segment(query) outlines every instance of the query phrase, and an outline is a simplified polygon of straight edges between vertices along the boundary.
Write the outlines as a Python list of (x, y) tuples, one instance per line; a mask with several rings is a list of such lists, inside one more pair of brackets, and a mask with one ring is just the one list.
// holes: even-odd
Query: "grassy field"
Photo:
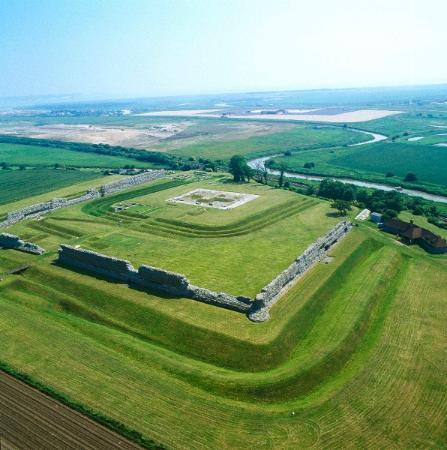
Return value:
[(228, 159), (235, 154), (239, 154), (249, 157), (268, 154), (272, 154), (301, 149), (308, 149), (322, 147), (329, 147), (347, 145), (364, 141), (370, 139), (363, 134), (340, 128), (333, 128), (321, 126), (302, 126), (295, 126), (289, 130), (262, 136), (254, 136), (246, 139), (232, 140), (217, 140), (188, 145), (176, 149), (170, 150), (174, 155), (215, 159)]
[[(332, 251), (332, 263), (318, 265), (273, 308), (271, 321), (261, 324), (252, 324), (239, 314), (191, 301), (163, 299), (49, 265), (46, 259), (5, 251), (3, 259), (32, 262), (34, 267), (21, 276), (7, 277), (0, 285), (0, 359), (64, 395), (117, 420), (168, 446), (176, 448), (299, 448), (310, 446), (321, 448), (349, 447), (354, 448), (442, 448), (446, 438), (446, 394), (443, 380), (447, 368), (442, 349), (445, 344), (445, 265), (404, 247), (393, 244), (394, 240), (361, 226)], [(187, 417), (179, 427), (179, 414)]]
[(350, 169), (356, 169), (378, 173), (382, 173), (391, 172), (398, 176), (403, 178), (407, 173), (411, 172), (415, 173), (420, 181), (447, 186), (447, 153), (445, 149), (440, 147), (394, 143), (380, 143), (352, 152), (351, 154), (337, 157), (331, 160), (332, 164)]
[(33, 196), (56, 190), (57, 189), (76, 184), (80, 182), (93, 180), (104, 176), (99, 172), (82, 170), (72, 171), (48, 169), (30, 169), (25, 171), (17, 170), (0, 170), (0, 205), (4, 205), (10, 203)]
[[(187, 174), (154, 182), (107, 197), (55, 212), (43, 219), (19, 223), (8, 230), (45, 247), (49, 252), (40, 256), (0, 249), (0, 273), (25, 263), (32, 266), (21, 275), (0, 275), (0, 364), (27, 375), (65, 398), (166, 446), (185, 449), (226, 448), (443, 448), (447, 439), (447, 407), (445, 342), (447, 257), (429, 255), (416, 247), (407, 247), (372, 227), (361, 225), (330, 251), (331, 262), (317, 264), (273, 306), (270, 321), (254, 324), (242, 314), (182, 298), (161, 297), (54, 265), (55, 252), (61, 241), (130, 259), (135, 265), (143, 262), (188, 274), (193, 282), (215, 289), (251, 295), (293, 260), (307, 245), (341, 218), (332, 216), (327, 202), (256, 184), (236, 185), (219, 176), (200, 177)], [(224, 211), (190, 205), (170, 204), (165, 200), (199, 187), (259, 194), (257, 199), (233, 210)], [(126, 210), (114, 211), (116, 205), (129, 206)]]
[[(388, 184), (407, 186), (440, 193), (447, 191), (447, 180), (445, 176), (447, 168), (447, 152), (441, 147), (420, 145), (412, 143), (390, 143), (378, 143), (357, 147), (330, 149), (321, 149), (297, 152), (290, 156), (285, 156), (274, 158), (274, 166), (280, 163), (285, 163), (289, 170), (305, 173), (313, 173), (338, 177), (346, 177), (381, 182)], [(417, 175), (418, 181), (410, 183), (405, 182), (404, 178), (410, 171)], [(316, 165), (311, 169), (304, 168), (304, 164), (312, 162)], [(395, 175), (391, 177), (385, 176), (389, 172)]]
[[(47, 201), (53, 198), (68, 197), (73, 197), (85, 192), (92, 187), (98, 187), (104, 184), (121, 179), (121, 175), (112, 175), (104, 176), (99, 173), (97, 177), (93, 178), (88, 178), (87, 181), (79, 181), (64, 187), (59, 187), (53, 186), (52, 189), (40, 193), (34, 186), (51, 186), (59, 172), (55, 170), (41, 169), (28, 169), (26, 171), (0, 171), (0, 181), (3, 174), (5, 174), (6, 178), (13, 177), (9, 182), (5, 182), (2, 194), (8, 199), (8, 203), (0, 203), (0, 215), (3, 215), (10, 211), (21, 208), (28, 205)], [(32, 181), (37, 185), (24, 186), (21, 180), (26, 180), (28, 175), (35, 172), (33, 171), (44, 173), (51, 173), (51, 178), (47, 177), (45, 181), (41, 179)], [(18, 192), (23, 190), (28, 192), (28, 196), (20, 199), (12, 200), (15, 192), (9, 188), (14, 185)], [(60, 173), (69, 173), (64, 171), (60, 171)], [(82, 173), (88, 173), (88, 171), (82, 171)], [(13, 172), (15, 175), (8, 175)], [(68, 171), (71, 173), (80, 173), (74, 172)]]
[(0, 143), (0, 162), (5, 162), (12, 165), (17, 165), (38, 166), (45, 167), (52, 166), (57, 163), (75, 167), (101, 167), (110, 168), (123, 167), (127, 165), (131, 165), (137, 167), (153, 167), (150, 163), (143, 162), (132, 159), (122, 157), (79, 152), (58, 148), (51, 148), (40, 146), (32, 145), (12, 144)]
[[(194, 284), (205, 286), (213, 290), (253, 296), (278, 273), (290, 264), (297, 255), (316, 238), (322, 235), (340, 219), (331, 216), (329, 203), (254, 183), (242, 185), (219, 181), (220, 177), (209, 177), (203, 181), (190, 182), (194, 179), (179, 178), (169, 181), (165, 180), (103, 198), (67, 209), (61, 210), (42, 220), (35, 220), (14, 225), (10, 230), (50, 250), (56, 250), (60, 242), (74, 243), (93, 250), (130, 260), (134, 265), (147, 264), (186, 274)], [(168, 199), (188, 192), (199, 187), (256, 194), (259, 198), (232, 210), (220, 210), (198, 206), (167, 203)], [(113, 209), (114, 205), (129, 205), (128, 209), (118, 212)], [(259, 271), (259, 264), (265, 264), (265, 270)]]

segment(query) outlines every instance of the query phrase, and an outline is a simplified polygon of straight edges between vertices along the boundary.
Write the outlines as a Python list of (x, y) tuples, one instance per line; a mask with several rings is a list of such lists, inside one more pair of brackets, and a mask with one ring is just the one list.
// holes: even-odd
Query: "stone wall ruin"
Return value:
[(123, 179), (103, 185), (98, 189), (91, 188), (81, 196), (69, 199), (63, 198), (55, 198), (47, 202), (31, 205), (8, 213), (6, 219), (0, 223), (0, 228), (6, 227), (23, 220), (40, 216), (49, 212), (83, 202), (95, 199), (107, 195), (150, 181), (167, 176), (165, 170), (150, 170), (134, 176), (129, 176)]
[(24, 241), (17, 236), (12, 234), (6, 233), (2, 233), (0, 236), (0, 248), (14, 249), (29, 253), (41, 255), (46, 251), (44, 249), (36, 244), (29, 242)]
[(142, 288), (180, 297), (185, 297), (247, 314), (250, 320), (258, 322), (270, 319), (269, 310), (288, 288), (315, 264), (326, 256), (328, 250), (351, 230), (353, 224), (349, 222), (339, 222), (324, 236), (318, 239), (313, 243), (288, 267), (263, 288), (254, 300), (247, 297), (215, 292), (208, 289), (193, 285), (184, 275), (145, 265), (135, 269), (129, 261), (101, 254), (93, 251), (61, 244), (59, 251), (58, 263), (64, 266), (80, 269), (89, 273), (95, 274)]
[(324, 236), (319, 238), (313, 243), (287, 268), (283, 271), (268, 284), (261, 291), (256, 297), (252, 307), (249, 313), (249, 318), (254, 321), (264, 321), (269, 319), (269, 310), (288, 288), (315, 264), (323, 259), (326, 255), (328, 250), (351, 230), (353, 226), (351, 222), (342, 221), (337, 224)]
[(240, 296), (238, 297), (224, 293), (217, 293), (210, 290), (192, 285), (184, 275), (145, 265), (140, 266), (137, 271), (129, 261), (112, 257), (88, 250), (61, 244), (59, 251), (58, 263), (64, 266), (80, 269), (84, 271), (102, 276), (106, 278), (127, 283), (134, 286), (179, 297), (184, 297), (242, 312), (247, 313), (252, 302), (250, 298)]

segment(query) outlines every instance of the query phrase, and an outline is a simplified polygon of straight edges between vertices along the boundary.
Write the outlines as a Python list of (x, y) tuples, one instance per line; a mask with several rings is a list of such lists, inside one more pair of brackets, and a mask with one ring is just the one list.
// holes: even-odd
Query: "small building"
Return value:
[(367, 220), (370, 215), (371, 211), (368, 209), (363, 209), (360, 213), (359, 212), (355, 218), (357, 220), (358, 220), (362, 221)]
[(383, 222), (383, 218), (382, 214), (381, 214), (377, 212), (372, 212), (370, 217), (372, 222), (378, 224)]
[(440, 236), (428, 230), (418, 226), (411, 222), (410, 223), (396, 219), (391, 219), (382, 224), (381, 228), (383, 231), (397, 235), (401, 238), (401, 240), (407, 244), (418, 244), (427, 251), (431, 253), (441, 254), (442, 253), (447, 253), (447, 241)]

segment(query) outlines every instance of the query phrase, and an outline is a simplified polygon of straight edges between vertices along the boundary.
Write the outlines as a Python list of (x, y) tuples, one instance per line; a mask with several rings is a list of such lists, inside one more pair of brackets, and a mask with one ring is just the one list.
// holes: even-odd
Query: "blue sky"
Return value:
[(447, 83), (447, 0), (441, 0), (213, 0), (0, 0), (0, 97), (74, 93), (115, 97), (130, 96), (190, 94), (218, 92), (443, 83)]

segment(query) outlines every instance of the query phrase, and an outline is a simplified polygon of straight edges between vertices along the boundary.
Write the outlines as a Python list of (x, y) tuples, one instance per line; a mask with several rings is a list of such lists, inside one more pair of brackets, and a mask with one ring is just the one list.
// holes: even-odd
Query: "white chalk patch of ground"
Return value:
[(175, 122), (158, 124), (149, 124), (139, 127), (114, 126), (81, 124), (69, 124), (33, 125), (29, 124), (25, 125), (6, 126), (0, 126), (0, 133), (18, 136), (22, 136), (45, 139), (51, 139), (64, 141), (83, 142), (95, 144), (104, 144), (142, 148), (154, 145), (164, 140), (175, 136), (190, 126), (190, 122), (180, 121)]
[(410, 142), (418, 141), (424, 138), (423, 136), (415, 136), (417, 137), (412, 137), (407, 140)]
[(442, 147), (447, 147), (447, 143), (437, 143), (439, 144), (435, 144), (435, 146)]
[(166, 116), (179, 117), (183, 116), (196, 117), (211, 117), (216, 118), (224, 116), (229, 118), (246, 119), (281, 120), (308, 121), (312, 121), (332, 123), (345, 123), (364, 122), (402, 113), (402, 111), (388, 110), (372, 110), (366, 109), (353, 111), (343, 112), (336, 114), (329, 114), (325, 113), (319, 114), (300, 114), (296, 112), (304, 110), (290, 110), (296, 113), (284, 112), (280, 110), (271, 114), (265, 113), (264, 114), (251, 112), (246, 114), (234, 114), (220, 110), (185, 110), (157, 111), (138, 114), (138, 115), (155, 116)]
[[(355, 111), (345, 112), (337, 114), (291, 114), (287, 113), (277, 114), (255, 114), (239, 115), (227, 114), (228, 118), (249, 119), (280, 120), (307, 121), (310, 121), (332, 123), (347, 123), (364, 122), (378, 119), (402, 113), (402, 111), (386, 110), (357, 110)], [(216, 114), (203, 114), (203, 116), (210, 117), (218, 117)]]
[(168, 199), (167, 201), (173, 203), (178, 203), (226, 210), (233, 209), (258, 198), (258, 195), (223, 191), (206, 189), (199, 188), (176, 197)]
[(172, 117), (191, 116), (195, 116), (205, 114), (214, 113), (220, 111), (217, 109), (203, 109), (201, 110), (175, 110), (155, 111), (147, 112), (143, 113), (135, 114), (135, 116), (167, 116)]
[(444, 129), (447, 128), (447, 125), (430, 125), (431, 127)]

